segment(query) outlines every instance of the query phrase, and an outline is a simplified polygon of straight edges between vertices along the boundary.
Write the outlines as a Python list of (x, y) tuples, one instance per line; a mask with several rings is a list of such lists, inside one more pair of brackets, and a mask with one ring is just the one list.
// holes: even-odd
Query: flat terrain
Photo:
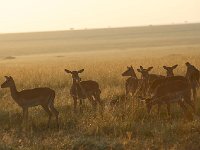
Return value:
[(0, 57), (7, 57), (7, 56), (40, 54), (53, 53), (78, 52), (99, 51), (110, 51), (112, 50), (123, 51), (129, 50), (134, 51), (145, 52), (162, 48), (161, 53), (166, 53), (165, 48), (168, 53), (172, 53), (177, 50), (180, 54), (188, 51), (189, 48), (193, 52), (198, 52), (198, 48), (200, 44), (200, 24), (186, 24), (184, 25), (175, 25), (157, 26), (135, 27), (123, 28), (119, 28), (111, 29), (113, 28), (104, 29), (72, 31), (48, 32), (33, 33), (13, 34), (0, 34)]
[[(161, 115), (157, 115), (157, 107), (155, 106), (150, 114), (147, 113), (145, 105), (137, 100), (133, 106), (133, 98), (129, 99), (126, 104), (122, 103), (113, 108), (109, 104), (111, 100), (121, 97), (124, 93), (125, 78), (121, 77), (121, 73), (126, 70), (127, 66), (132, 65), (135, 70), (141, 65), (145, 67), (154, 66), (153, 73), (165, 75), (163, 65), (169, 65), (179, 64), (178, 68), (174, 71), (176, 75), (185, 75), (186, 69), (185, 64), (186, 60), (190, 62), (200, 69), (200, 24), (189, 24), (185, 25), (161, 26), (136, 27), (132, 28), (108, 29), (38, 33), (8, 34), (0, 35), (0, 83), (4, 82), (4, 76), (9, 75), (14, 78), (18, 90), (37, 87), (50, 87), (56, 91), (56, 95), (55, 106), (60, 113), (60, 127), (59, 132), (55, 127), (55, 121), (53, 118), (50, 129), (46, 129), (48, 117), (44, 110), (40, 107), (31, 108), (29, 114), (29, 122), (28, 131), (24, 131), (22, 123), (22, 111), (18, 105), (12, 100), (9, 89), (0, 89), (0, 149), (28, 149), (32, 150), (39, 149), (90, 149), (88, 150), (98, 149), (189, 149), (193, 150), (200, 149), (200, 94), (198, 91), (198, 100), (196, 103), (197, 111), (194, 115), (194, 121), (188, 121), (181, 110), (178, 105), (174, 104), (172, 108), (172, 120), (167, 119), (166, 106), (162, 107)], [(73, 108), (73, 101), (69, 94), (69, 90), (72, 83), (71, 76), (64, 72), (65, 68), (71, 70), (86, 69), (81, 75), (82, 80), (92, 79), (99, 83), (102, 91), (101, 97), (105, 105), (105, 109), (103, 113), (98, 109), (95, 113), (88, 100), (85, 100), (83, 113), (78, 112), (74, 115)], [(140, 77), (139, 73), (136, 74)]]

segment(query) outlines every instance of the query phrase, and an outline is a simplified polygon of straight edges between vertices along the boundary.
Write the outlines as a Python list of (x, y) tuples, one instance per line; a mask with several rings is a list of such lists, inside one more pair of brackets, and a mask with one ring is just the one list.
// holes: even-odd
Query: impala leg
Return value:
[(186, 98), (188, 99), (185, 99), (185, 102), (192, 107), (194, 114), (196, 112), (196, 108), (195, 107), (194, 101), (190, 101), (192, 100), (190, 98)]
[(192, 92), (193, 90), (193, 98), (195, 102), (197, 99), (197, 92), (196, 88), (193, 88)]
[(25, 107), (23, 109), (23, 122), (25, 125), (27, 129), (28, 117), (28, 109), (29, 108)]
[(26, 115), (25, 108), (23, 108), (23, 114), (22, 123), (25, 124), (25, 119)]
[(96, 110), (97, 105), (96, 98), (94, 100), (92, 96), (91, 96), (89, 97), (88, 98), (93, 107), (93, 110)]
[(79, 102), (80, 107), (80, 111), (82, 114), (83, 110), (83, 101), (84, 100), (80, 99), (80, 104)]
[(49, 127), (52, 115), (51, 111), (49, 110), (48, 106), (44, 105), (42, 106), (45, 111), (46, 111), (49, 116), (47, 127), (48, 129)]
[(74, 105), (74, 112), (76, 112), (77, 102), (77, 98), (75, 97), (73, 97)]
[(97, 101), (102, 108), (103, 108), (103, 102), (101, 101), (100, 94), (98, 93), (96, 93), (94, 97), (95, 97), (96, 103)]
[(126, 87), (125, 93), (125, 97), (127, 100), (129, 92), (129, 91), (128, 87)]
[(57, 128), (59, 128), (59, 123), (58, 119), (59, 113), (55, 108), (53, 102), (49, 107), (53, 114), (55, 115), (56, 119)]
[(167, 108), (168, 116), (170, 119), (171, 117), (170, 104), (167, 104)]
[(188, 110), (183, 101), (180, 101), (179, 104), (180, 106), (183, 110), (185, 114), (189, 120), (193, 120), (193, 116), (192, 115)]
[(160, 117), (160, 112), (161, 104), (158, 104), (158, 107), (157, 112)]

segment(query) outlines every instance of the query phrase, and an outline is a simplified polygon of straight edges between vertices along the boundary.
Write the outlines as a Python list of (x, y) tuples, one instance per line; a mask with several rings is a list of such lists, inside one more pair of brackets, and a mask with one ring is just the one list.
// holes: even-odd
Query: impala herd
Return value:
[[(166, 104), (169, 117), (170, 117), (170, 105), (173, 103), (178, 103), (183, 110), (188, 119), (192, 120), (193, 116), (187, 108), (186, 104), (190, 106), (195, 113), (195, 102), (197, 99), (197, 89), (200, 84), (199, 82), (200, 78), (200, 71), (194, 66), (187, 62), (186, 65), (187, 71), (185, 76), (175, 76), (173, 71), (177, 68), (178, 64), (170, 67), (164, 66), (163, 67), (166, 71), (166, 76), (156, 75), (158, 74), (150, 74), (150, 72), (154, 67), (144, 68), (141, 66), (137, 70), (141, 75), (141, 79), (138, 78), (132, 66), (128, 67), (126, 71), (121, 75), (129, 77), (126, 81), (125, 88), (125, 99), (129, 95), (146, 103), (147, 111), (149, 113), (153, 105), (158, 105), (158, 112), (159, 114), (161, 105)], [(53, 114), (56, 118), (56, 124), (59, 128), (59, 123), (58, 119), (59, 113), (54, 106), (55, 91), (49, 88), (38, 88), (23, 90), (19, 92), (16, 87), (15, 83), (12, 77), (5, 76), (6, 81), (1, 85), (1, 88), (9, 88), (13, 99), (23, 110), (23, 120), (27, 125), (28, 117), (28, 108), (40, 105), (47, 112), (49, 117), (47, 126), (49, 127), (49, 125)], [(101, 91), (97, 82), (92, 80), (82, 81), (78, 75), (84, 71), (83, 69), (76, 71), (72, 71), (65, 69), (66, 74), (71, 74), (73, 82), (70, 91), (70, 95), (72, 96), (74, 103), (74, 111), (76, 112), (77, 103), (79, 100), (80, 110), (82, 112), (82, 99), (88, 99), (91, 103), (95, 111), (98, 103), (103, 109), (103, 104), (100, 97)]]

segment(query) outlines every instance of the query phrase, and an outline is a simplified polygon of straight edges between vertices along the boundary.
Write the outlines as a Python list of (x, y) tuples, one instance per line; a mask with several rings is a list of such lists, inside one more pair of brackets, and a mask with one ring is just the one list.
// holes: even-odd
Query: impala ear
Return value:
[(3, 76), (7, 79), (5, 80), (7, 80), (11, 79), (7, 76)]
[(184, 63), (187, 65), (185, 66), (189, 66), (192, 65), (188, 62)]
[(131, 64), (131, 69), (133, 69), (133, 66)]
[(165, 66), (162, 67), (167, 70), (167, 67)]
[(144, 67), (140, 66), (140, 70), (143, 70), (143, 68)]
[(85, 69), (82, 69), (76, 72), (81, 73), (84, 71), (84, 70)]
[(178, 65), (175, 65), (171, 67), (174, 69), (176, 69)]
[(154, 67), (149, 67), (147, 70), (147, 71), (151, 71), (153, 68)]
[(69, 70), (65, 69), (65, 72), (68, 73), (73, 73)]

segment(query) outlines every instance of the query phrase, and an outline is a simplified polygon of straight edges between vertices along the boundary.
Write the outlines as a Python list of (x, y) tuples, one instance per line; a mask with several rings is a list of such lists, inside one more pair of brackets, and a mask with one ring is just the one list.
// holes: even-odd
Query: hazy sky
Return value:
[(110, 27), (133, 26), (155, 24), (160, 24), (183, 23), (184, 21), (193, 22), (200, 22), (200, 0), (0, 0), (0, 33), (13, 32), (45, 31), (52, 30), (65, 30), (71, 28), (101, 28)]

